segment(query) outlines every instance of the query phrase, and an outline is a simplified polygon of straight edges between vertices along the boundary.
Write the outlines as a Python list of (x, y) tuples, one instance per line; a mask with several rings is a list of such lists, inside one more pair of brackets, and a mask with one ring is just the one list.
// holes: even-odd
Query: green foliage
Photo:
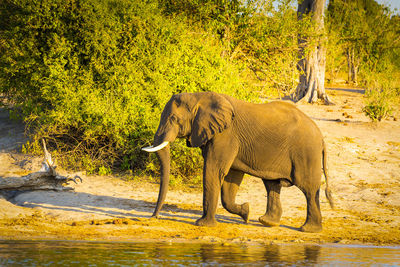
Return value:
[(21, 149), (22, 151), (22, 153), (26, 153), (31, 152), (33, 154), (38, 155), (43, 154), (43, 148), (41, 147), (39, 142), (35, 141), (32, 142), (28, 141), (24, 144), (23, 144)]
[[(86, 1), (60, 0), (31, 1), (25, 0), (6, 0), (1, 3), (0, 62), (0, 93), (4, 94), (27, 121), (35, 141), (45, 137), (51, 148), (56, 150), (61, 162), (68, 167), (85, 169), (89, 172), (99, 172), (106, 175), (114, 167), (126, 169), (145, 169), (148, 161), (152, 159), (152, 155), (142, 152), (140, 148), (151, 143), (163, 106), (173, 94), (182, 92), (213, 91), (224, 93), (245, 99), (253, 99), (252, 90), (243, 90), (248, 87), (241, 74), (241, 66), (231, 62), (222, 56), (223, 49), (215, 38), (204, 31), (192, 31), (181, 17), (167, 18), (160, 13), (156, 2), (149, 1), (111, 0), (90, 0)], [(182, 159), (176, 154), (173, 169), (177, 176), (196, 174), (194, 163), (190, 166), (182, 166), (193, 159)], [(192, 160), (198, 162), (198, 157)]]
[[(40, 0), (5, 0), (0, 2), (0, 92), (14, 108), (12, 116), (24, 118), (32, 135), (31, 142), (26, 144), (23, 149), (35, 153), (41, 150), (38, 140), (45, 137), (53, 153), (65, 167), (84, 169), (89, 173), (109, 174), (114, 168), (135, 173), (158, 173), (158, 164), (154, 155), (142, 152), (141, 147), (151, 144), (164, 105), (173, 94), (184, 92), (213, 91), (227, 94), (246, 100), (257, 102), (274, 91), (288, 95), (297, 87), (299, 72), (296, 67), (298, 60), (298, 35), (305, 40), (316, 39), (310, 18), (298, 19), (292, 0), (249, 1), (169, 0)], [(328, 53), (327, 66), (333, 77), (341, 72), (351, 52), (354, 60), (350, 63), (360, 71), (361, 82), (369, 88), (368, 114), (380, 113), (380, 99), (391, 99), (392, 91), (398, 95), (398, 86), (385, 83), (399, 77), (400, 63), (399, 34), (400, 20), (372, 0), (358, 1), (330, 0), (327, 22), (328, 30)], [(198, 149), (188, 149), (182, 140), (172, 143), (171, 183), (187, 183), (198, 180), (202, 169), (202, 160)], [(392, 106), (384, 109), (388, 115)], [(374, 79), (378, 85), (371, 85)]]
[(280, 92), (286, 95), (291, 94), (296, 89), (298, 82), (299, 72), (296, 66), (298, 62), (298, 35), (310, 36), (311, 22), (308, 17), (303, 20), (297, 20), (297, 14), (290, 5), (290, 1), (282, 2), (276, 9), (271, 6), (267, 6), (251, 15), (245, 25), (238, 30), (231, 42), (232, 44), (231, 57), (243, 61), (251, 72), (253, 79), (257, 80), (262, 95), (268, 94), (268, 91), (278, 88)]
[(247, 80), (255, 86), (260, 96), (269, 96), (271, 92), (278, 90), (280, 94), (288, 94), (293, 92), (297, 86), (299, 73), (296, 67), (298, 60), (298, 36), (302, 34), (306, 38), (314, 35), (310, 17), (306, 17), (301, 20), (297, 20), (297, 14), (293, 6), (294, 0), (260, 1), (219, 1), (197, 0), (168, 0), (159, 2), (167, 15), (184, 14), (192, 24), (199, 25), (204, 29), (218, 36), (224, 48), (224, 55), (234, 62), (243, 64)]
[[(200, 149), (188, 149), (186, 145), (186, 140), (180, 140), (175, 142), (171, 147), (171, 163), (172, 175), (178, 178), (181, 183), (185, 183), (186, 185), (201, 184), (202, 176), (203, 164), (203, 160)], [(190, 180), (182, 179), (185, 177), (192, 177)]]
[(101, 175), (108, 175), (112, 173), (110, 168), (108, 167), (100, 166), (99, 169), (98, 174)]
[(391, 115), (396, 107), (400, 104), (399, 97), (400, 99), (400, 84), (399, 80), (395, 77), (387, 76), (386, 74), (376, 75), (371, 74), (368, 79), (366, 83), (367, 90), (366, 93), (366, 103), (362, 111), (373, 121), (380, 121), (385, 118)]
[[(0, 5), (0, 91), (15, 107), (18, 112), (28, 123), (33, 140), (45, 138), (64, 166), (105, 174), (114, 169), (157, 172), (155, 156), (142, 152), (140, 148), (151, 143), (163, 106), (173, 94), (183, 92), (212, 91), (224, 93), (243, 99), (258, 102), (260, 96), (266, 96), (272, 89), (280, 88), (287, 92), (295, 88), (298, 73), (295, 67), (297, 60), (297, 34), (307, 28), (298, 22), (295, 11), (288, 1), (279, 1), (278, 9), (274, 9), (271, 1), (181, 1), (95, 0), (80, 1), (68, 0), (44, 0), (39, 2), (27, 0), (5, 0)], [(172, 149), (172, 173), (176, 181), (186, 181), (198, 176), (202, 168), (202, 161), (198, 150), (186, 148), (183, 142), (174, 142)], [(25, 150), (36, 151), (37, 140), (25, 146)]]
[[(398, 30), (400, 27), (400, 20), (399, 16), (394, 16), (387, 7), (380, 5), (374, 0), (358, 0), (354, 1), (336, 0), (330, 0), (328, 8), (327, 17), (328, 34), (330, 45), (328, 51), (327, 67), (332, 72), (338, 72), (341, 66), (346, 65), (349, 73), (347, 80), (351, 83), (356, 83), (365, 84), (367, 75), (371, 73), (400, 72), (400, 33)], [(358, 80), (359, 73), (361, 80)]]
[[(182, 139), (178, 139), (171, 144), (171, 173), (170, 184), (177, 185), (184, 184), (188, 186), (195, 186), (201, 184), (202, 176), (203, 164), (203, 160), (200, 149), (189, 149), (186, 145), (186, 141)], [(148, 162), (146, 166), (146, 170), (159, 176), (159, 162), (155, 158), (157, 157), (153, 156)]]
[(367, 105), (363, 108), (363, 112), (373, 121), (381, 121), (383, 117), (384, 118), (388, 116), (388, 114), (392, 111), (389, 106), (384, 100), (384, 99), (378, 97), (374, 97), (373, 100), (370, 100)]
[(363, 110), (372, 120), (378, 121), (390, 115), (394, 109), (394, 106), (399, 95), (400, 59), (400, 17), (393, 15), (387, 7), (379, 4), (374, 0), (357, 0), (353, 1), (337, 0), (329, 0), (327, 21), (329, 41), (327, 63), (328, 72), (330, 72), (331, 79), (337, 77), (340, 72), (343, 72), (343, 66), (347, 66), (347, 70), (348, 74), (347, 81), (356, 85), (361, 85), (366, 88), (366, 105)]

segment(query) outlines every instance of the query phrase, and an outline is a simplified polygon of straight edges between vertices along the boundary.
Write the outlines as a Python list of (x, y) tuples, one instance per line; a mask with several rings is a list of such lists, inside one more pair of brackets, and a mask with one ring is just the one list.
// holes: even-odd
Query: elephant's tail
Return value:
[(327, 160), (327, 153), (326, 149), (325, 142), (323, 142), (323, 148), (322, 152), (323, 160), (323, 169), (326, 181), (326, 185), (325, 192), (326, 197), (332, 209), (334, 209), (334, 204), (332, 195), (331, 191), (329, 187), (328, 181), (328, 177)]

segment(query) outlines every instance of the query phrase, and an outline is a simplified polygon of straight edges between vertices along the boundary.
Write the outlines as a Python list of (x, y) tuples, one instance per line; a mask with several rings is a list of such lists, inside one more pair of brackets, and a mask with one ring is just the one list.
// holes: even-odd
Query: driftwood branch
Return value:
[(81, 177), (76, 176), (72, 178), (59, 175), (56, 171), (56, 167), (51, 157), (51, 154), (47, 150), (46, 145), (44, 139), (42, 139), (43, 148), (44, 152), (44, 158), (41, 169), (37, 172), (32, 173), (25, 176), (19, 177), (0, 178), (0, 192), (3, 190), (57, 190), (55, 191), (73, 190), (73, 188), (64, 186), (65, 185), (72, 181), (76, 183), (79, 179), (81, 183), (82, 181)]

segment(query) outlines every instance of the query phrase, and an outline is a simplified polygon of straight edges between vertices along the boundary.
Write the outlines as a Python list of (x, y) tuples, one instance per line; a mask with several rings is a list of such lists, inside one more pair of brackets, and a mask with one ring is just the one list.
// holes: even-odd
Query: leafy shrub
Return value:
[(224, 48), (223, 54), (238, 64), (242, 64), (246, 77), (256, 88), (261, 97), (280, 94), (286, 95), (294, 92), (298, 83), (299, 71), (296, 66), (298, 62), (298, 36), (310, 37), (315, 35), (310, 17), (298, 20), (296, 11), (293, 4), (298, 1), (291, 0), (259, 1), (255, 0), (245, 1), (219, 1), (197, 0), (159, 0), (160, 4), (167, 15), (175, 16), (181, 14), (194, 24), (198, 24), (206, 30), (216, 35)]
[(363, 109), (363, 112), (373, 121), (381, 121), (383, 117), (384, 118), (388, 116), (392, 111), (388, 104), (381, 100), (376, 100), (378, 101), (372, 101), (367, 104)]
[[(197, 185), (201, 184), (202, 176), (203, 164), (203, 160), (200, 149), (186, 148), (186, 141), (182, 139), (178, 139), (171, 144), (171, 174), (170, 183), (176, 185), (183, 184), (191, 186), (192, 185)], [(155, 157), (152, 157), (152, 160), (149, 160), (145, 168), (158, 176), (159, 176), (159, 165), (157, 161), (155, 161)]]
[(98, 175), (107, 175), (111, 174), (111, 169), (108, 167), (100, 166), (99, 169), (98, 173), (100, 174)]
[(343, 74), (348, 73), (347, 82), (357, 85), (359, 83), (362, 85), (370, 79), (368, 76), (378, 74), (384, 74), (388, 75), (394, 71), (400, 74), (400, 40), (399, 36), (400, 18), (395, 12), (383, 4), (380, 4), (374, 0), (353, 1), (341, 0), (333, 0), (329, 2), (326, 23), (329, 41), (327, 63), (327, 69), (330, 73), (332, 78), (337, 78), (338, 74)]
[(389, 116), (393, 113), (395, 106), (399, 104), (400, 89), (400, 85), (397, 80), (389, 75), (385, 74), (371, 74), (367, 80), (366, 85), (367, 89), (366, 94), (366, 104), (363, 109), (363, 112), (373, 121), (380, 121), (385, 118)]
[[(225, 93), (244, 99), (254, 99), (254, 95), (247, 85), (241, 73), (242, 67), (231, 62), (222, 56), (224, 50), (214, 36), (202, 30), (194, 31), (190, 28), (183, 17), (168, 18), (160, 13), (157, 2), (133, 0), (90, 0), (84, 1), (62, 0), (45, 0), (38, 2), (26, 0), (5, 0), (0, 5), (0, 93), (6, 96), (28, 123), (29, 129), (32, 134), (32, 142), (24, 148), (33, 150), (38, 147), (38, 140), (44, 136), (64, 167), (83, 168), (90, 172), (108, 173), (113, 168), (143, 170), (156, 157), (141, 151), (141, 147), (151, 143), (163, 106), (173, 94), (182, 92), (213, 91)], [(174, 152), (173, 173), (177, 176), (197, 175), (200, 168), (198, 152), (190, 151), (178, 143), (175, 148), (182, 153)]]
[(377, 91), (376, 90), (368, 92), (367, 101), (366, 105), (363, 108), (363, 112), (373, 121), (380, 121), (385, 118), (391, 115), (394, 109), (393, 107), (392, 98), (392, 94), (386, 91)]

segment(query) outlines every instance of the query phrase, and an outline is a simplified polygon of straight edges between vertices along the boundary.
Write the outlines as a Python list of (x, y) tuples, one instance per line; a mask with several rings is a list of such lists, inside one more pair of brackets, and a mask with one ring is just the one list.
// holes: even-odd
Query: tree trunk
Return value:
[(50, 171), (39, 171), (25, 176), (19, 177), (14, 177), (4, 178), (0, 177), (0, 194), (4, 190), (54, 190), (58, 191), (69, 190), (73, 190), (73, 188), (63, 186), (63, 184), (66, 184), (70, 181), (74, 181), (76, 184), (77, 178), (72, 178), (67, 177), (59, 175)]
[(310, 42), (301, 36), (299, 38), (300, 58), (297, 66), (300, 72), (299, 83), (297, 88), (295, 97), (297, 101), (305, 101), (309, 103), (315, 102), (319, 99), (323, 100), (325, 104), (333, 104), (329, 99), (325, 91), (324, 83), (325, 77), (326, 53), (326, 49), (325, 44), (326, 40), (326, 36), (324, 32), (324, 6), (325, 0), (299, 0), (298, 11), (298, 19), (302, 19), (303, 16), (311, 13), (313, 21), (315, 22), (316, 31), (318, 40), (311, 46)]
[(348, 48), (347, 50), (346, 48), (346, 53), (348, 65), (348, 83), (350, 83), (356, 85), (358, 84), (358, 79), (357, 75), (358, 73), (359, 59), (357, 60), (355, 59), (355, 55), (354, 48)]
[(352, 71), (351, 73), (352, 66), (351, 61), (352, 63), (351, 56), (351, 50), (352, 49), (348, 48), (346, 50), (346, 55), (348, 67), (348, 78), (347, 83), (351, 83), (352, 79)]
[(55, 167), (56, 168), (50, 154), (47, 150), (44, 140), (42, 140), (43, 144), (44, 154), (44, 159), (42, 163), (42, 168), (37, 172), (32, 173), (25, 176), (19, 177), (14, 177), (4, 178), (0, 177), (0, 193), (4, 190), (55, 190), (59, 191), (66, 190), (73, 190), (73, 188), (63, 186), (63, 184), (67, 184), (71, 181), (77, 183), (77, 180), (83, 181), (78, 175), (73, 178), (62, 176), (56, 173)]

